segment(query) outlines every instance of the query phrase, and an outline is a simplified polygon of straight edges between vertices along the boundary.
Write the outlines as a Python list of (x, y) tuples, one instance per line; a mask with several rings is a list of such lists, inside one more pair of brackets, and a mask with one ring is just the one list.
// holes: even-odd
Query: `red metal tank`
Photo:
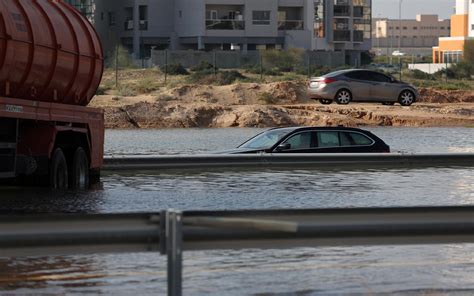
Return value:
[(95, 94), (103, 73), (103, 57), (101, 45), (96, 32), (87, 19), (71, 6), (61, 0), (0, 0), (0, 96), (32, 100), (79, 105), (87, 105)]

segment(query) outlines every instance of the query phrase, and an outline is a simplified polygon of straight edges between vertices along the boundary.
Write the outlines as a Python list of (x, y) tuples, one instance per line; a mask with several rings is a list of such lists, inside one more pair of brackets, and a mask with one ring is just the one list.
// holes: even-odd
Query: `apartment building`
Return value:
[(433, 63), (455, 63), (462, 60), (465, 42), (472, 39), (474, 43), (474, 0), (456, 0), (456, 9), (455, 7), (456, 14), (451, 17), (451, 28), (450, 37), (445, 37), (439, 38), (439, 46), (433, 48)]
[(89, 21), (94, 22), (95, 2), (97, 0), (65, 0), (65, 2), (70, 4), (80, 11), (81, 13), (89, 19)]
[(426, 53), (431, 54), (432, 47), (438, 45), (438, 41), (440, 37), (445, 37), (449, 36), (451, 27), (450, 20), (440, 20), (438, 15), (417, 15), (415, 19), (388, 19), (384, 18), (380, 19), (374, 19), (373, 23), (372, 40), (372, 45), (375, 50), (384, 53), (391, 54), (394, 50), (398, 50), (399, 43), (403, 51), (421, 54)]
[(102, 0), (96, 2), (95, 13), (95, 24), (103, 41), (106, 51), (111, 49), (117, 41), (124, 45), (137, 57), (149, 54), (151, 48), (165, 49), (220, 50), (234, 50), (247, 51), (263, 49), (282, 49), (296, 47), (310, 50), (345, 51), (347, 63), (354, 64), (360, 62), (360, 54), (371, 48), (371, 0), (192, 0)]

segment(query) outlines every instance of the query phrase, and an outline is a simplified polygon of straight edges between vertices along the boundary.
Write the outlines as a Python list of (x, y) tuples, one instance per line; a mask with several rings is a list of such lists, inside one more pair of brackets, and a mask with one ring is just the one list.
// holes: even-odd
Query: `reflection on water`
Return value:
[[(422, 293), (447, 293), (461, 291), (465, 293), (474, 292), (474, 283), (472, 276), (474, 269), (473, 245), (414, 246), (303, 248), (288, 250), (255, 250), (188, 252), (184, 253), (184, 295), (288, 295), (310, 295), (350, 293)], [(78, 256), (28, 259), (29, 260), (0, 261), (0, 289), (4, 291), (39, 294), (44, 293), (102, 293), (114, 295), (164, 295), (166, 291), (166, 259), (156, 254), (126, 254), (128, 255)]]
[[(181, 173), (146, 173), (123, 175), (110, 174), (102, 177), (102, 187), (86, 192), (53, 192), (43, 189), (0, 188), (0, 213), (106, 213), (154, 211), (170, 208), (186, 210), (223, 210), (246, 209), (418, 206), (457, 205), (474, 205), (474, 171), (470, 168), (424, 168), (381, 170), (360, 169), (347, 171), (325, 170), (252, 170)], [(188, 252), (184, 254), (184, 295), (309, 295), (357, 293), (370, 294), (374, 293), (453, 294), (457, 291), (470, 295), (474, 294), (474, 244), (458, 244), (435, 246), (404, 246), (325, 248), (307, 248), (292, 250), (253, 250)], [(118, 255), (77, 256), (25, 259), (0, 259), (0, 294), (64, 294), (163, 295), (166, 291), (166, 259), (158, 254), (122, 254)], [(247, 138), (257, 133), (259, 129), (220, 129), (211, 130), (107, 131), (107, 153), (127, 154), (188, 153), (222, 150), (238, 145)], [(397, 129), (377, 128), (371, 130), (391, 145), (393, 150), (412, 152), (469, 152), (474, 146), (473, 129)]]
[(1, 194), (0, 213), (6, 214), (31, 212), (106, 213), (156, 211), (169, 208), (175, 208), (185, 210), (223, 210), (246, 209), (362, 207), (459, 205), (474, 204), (474, 174), (471, 168), (450, 169), (446, 168), (428, 168), (405, 170), (355, 170), (342, 172), (329, 170), (281, 170), (213, 172), (175, 174), (103, 175), (103, 189), (86, 192), (69, 192), (61, 193), (38, 189), (4, 189)]

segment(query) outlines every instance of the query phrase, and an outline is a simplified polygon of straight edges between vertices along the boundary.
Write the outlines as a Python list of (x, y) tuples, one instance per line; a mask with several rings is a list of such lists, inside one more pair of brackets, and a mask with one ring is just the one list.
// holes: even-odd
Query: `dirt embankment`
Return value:
[(157, 92), (152, 95), (119, 98), (108, 95), (98, 96), (94, 99), (91, 106), (105, 108), (106, 128), (165, 128), (188, 127), (267, 127), (301, 125), (341, 125), (352, 126), (371, 125), (394, 126), (474, 126), (474, 91), (442, 91), (422, 88), (420, 102), (410, 107), (392, 106), (383, 106), (379, 104), (351, 104), (346, 106), (334, 105), (324, 106), (305, 97), (305, 84), (294, 82), (276, 82), (266, 84), (242, 83), (225, 86), (201, 85), (186, 85)]

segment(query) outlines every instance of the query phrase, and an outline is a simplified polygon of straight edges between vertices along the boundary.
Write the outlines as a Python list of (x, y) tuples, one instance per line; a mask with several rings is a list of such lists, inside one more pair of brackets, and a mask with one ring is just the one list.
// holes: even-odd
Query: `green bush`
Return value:
[(121, 46), (119, 46), (109, 53), (106, 58), (105, 64), (107, 68), (115, 68), (117, 65), (117, 68), (135, 68), (135, 66), (129, 52), (128, 51), (125, 47)]
[(216, 83), (220, 85), (228, 85), (233, 83), (237, 80), (241, 80), (247, 78), (239, 72), (234, 70), (230, 71), (221, 72), (218, 74)]
[(214, 76), (214, 72), (212, 71), (207, 70), (205, 71), (200, 71), (191, 73), (191, 74), (187, 79), (187, 81), (190, 83), (203, 84), (212, 84), (215, 79)]
[(413, 69), (415, 70), (410, 70), (409, 74), (409, 77), (416, 79), (429, 80), (436, 80), (436, 79), (433, 75), (429, 74), (417, 69)]
[(227, 85), (231, 84), (238, 80), (242, 80), (247, 78), (239, 72), (234, 70), (230, 71), (226, 71), (218, 72), (215, 76), (213, 70), (205, 70), (203, 71), (193, 72), (188, 78), (188, 83), (206, 84)]
[(446, 74), (449, 79), (468, 79), (470, 80), (474, 74), (474, 64), (467, 62), (464, 62), (466, 61), (455, 64), (454, 64), (446, 70), (447, 69), (443, 69), (433, 74), (437, 77), (446, 77)]
[(267, 104), (274, 104), (276, 103), (276, 99), (275, 98), (271, 93), (267, 92), (263, 92), (258, 94), (258, 99), (264, 103)]
[(161, 71), (165, 72), (165, 71), (170, 75), (189, 75), (189, 73), (182, 65), (178, 63), (179, 64), (171, 64), (166, 67), (164, 65), (160, 67)]
[(304, 49), (292, 48), (287, 50), (265, 50), (260, 52), (264, 66), (264, 68), (275, 68), (282, 72), (290, 72), (295, 70), (299, 66), (303, 65), (304, 53)]
[(115, 95), (123, 97), (127, 97), (136, 96), (137, 94), (137, 92), (132, 88), (128, 86), (119, 86), (114, 92)]
[[(214, 65), (206, 61), (202, 61), (197, 65), (195, 66), (190, 68), (190, 70), (195, 72), (202, 71), (210, 70), (214, 70)], [(217, 71), (217, 66), (216, 69)]]
[(151, 93), (152, 92), (157, 90), (161, 87), (161, 83), (156, 78), (150, 77), (144, 77), (146, 78), (139, 79), (135, 85), (133, 85), (133, 90), (138, 93), (143, 94)]
[[(280, 72), (278, 68), (263, 68), (262, 71), (263, 73), (261, 74), (268, 76), (280, 76), (282, 75), (281, 70)], [(261, 69), (259, 65), (247, 65), (245, 66), (244, 67), (245, 71), (252, 74), (260, 74)]]

